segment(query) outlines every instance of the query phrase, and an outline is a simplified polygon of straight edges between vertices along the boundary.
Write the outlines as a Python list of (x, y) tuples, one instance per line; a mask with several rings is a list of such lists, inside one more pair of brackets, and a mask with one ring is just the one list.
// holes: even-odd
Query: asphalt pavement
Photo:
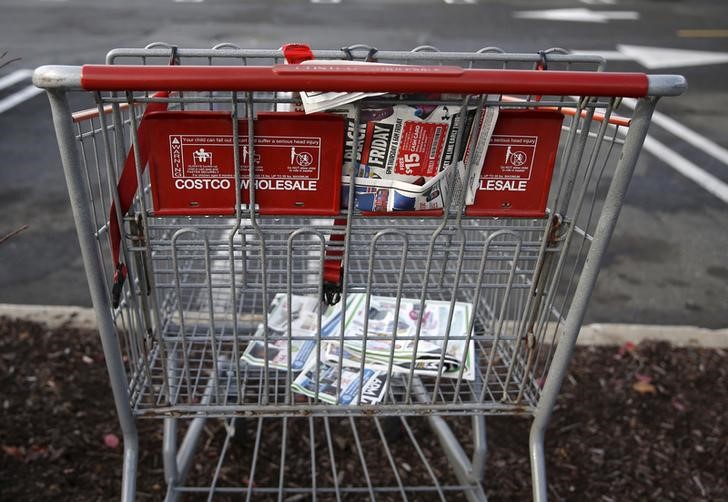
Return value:
[[(725, 134), (728, 118), (728, 5), (721, 1), (658, 1), (594, 0), (493, 2), (482, 0), (350, 0), (332, 1), (288, 0), (272, 2), (263, 0), (130, 0), (6, 0), (0, 7), (0, 54), (7, 51), (4, 61), (21, 57), (0, 70), (0, 237), (27, 224), (28, 228), (0, 245), (0, 302), (69, 305), (90, 304), (47, 101), (43, 95), (31, 93), (29, 75), (17, 72), (44, 64), (102, 63), (107, 50), (118, 47), (140, 47), (159, 40), (185, 47), (209, 47), (225, 41), (247, 48), (275, 48), (286, 42), (303, 41), (315, 48), (336, 48), (358, 42), (384, 49), (407, 50), (426, 43), (444, 50), (475, 50), (492, 44), (517, 53), (555, 47), (604, 53), (610, 70), (680, 73), (688, 77), (689, 91), (679, 98), (662, 100), (650, 131), (651, 142), (642, 155), (588, 313), (587, 322), (608, 322), (688, 325), (715, 328), (728, 326), (728, 138)], [(14, 74), (17, 80), (5, 85), (2, 79)]]

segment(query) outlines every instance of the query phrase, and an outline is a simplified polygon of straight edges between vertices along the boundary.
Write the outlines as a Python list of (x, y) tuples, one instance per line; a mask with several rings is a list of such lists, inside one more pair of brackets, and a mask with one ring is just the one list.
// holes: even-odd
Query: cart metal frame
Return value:
[[(325, 219), (263, 217), (238, 203), (234, 218), (161, 218), (152, 213), (147, 178), (136, 154), (137, 177), (142, 190), (129, 214), (120, 216), (123, 258), (130, 271), (120, 307), (112, 308), (107, 209), (112, 201), (120, 208), (116, 184), (129, 146), (140, 146), (137, 131), (144, 105), (159, 101), (178, 107), (230, 110), (234, 129), (240, 117), (252, 123), (256, 112), (292, 102), (290, 90), (375, 90), (404, 92), (423, 77), (402, 76), (394, 88), (382, 86), (380, 76), (366, 76), (349, 85), (328, 72), (307, 76), (315, 81), (273, 73), (270, 66), (284, 62), (281, 50), (245, 50), (228, 43), (209, 49), (180, 49), (159, 43), (141, 49), (115, 49), (107, 55), (107, 65), (90, 68), (47, 66), (35, 70), (34, 84), (47, 90), (85, 268), (124, 441), (122, 501), (135, 499), (138, 452), (137, 418), (147, 416), (164, 418), (163, 460), (169, 501), (185, 493), (229, 493), (310, 496), (368, 495), (429, 493), (444, 500), (450, 489), (463, 490), (468, 500), (482, 500), (486, 449), (485, 415), (514, 414), (533, 416), (529, 440), (534, 500), (547, 500), (544, 436), (607, 248), (658, 98), (682, 94), (687, 85), (680, 75), (615, 74), (604, 72), (604, 59), (553, 49), (535, 54), (511, 54), (492, 46), (473, 53), (438, 52), (434, 47), (420, 47), (411, 52), (381, 51), (363, 46), (314, 53), (317, 59), (376, 58), (380, 61), (411, 65), (454, 65), (486, 71), (477, 75), (451, 99), (453, 106), (495, 106), (558, 110), (567, 115), (546, 217), (538, 219), (476, 218), (463, 215), (464, 200), (457, 195), (441, 217), (415, 219), (363, 216), (348, 208), (345, 228)], [(477, 306), (470, 327), (477, 349), (479, 378), (474, 382), (406, 377), (393, 383), (381, 405), (329, 405), (314, 399), (299, 403), (290, 392), (291, 374), (236, 364), (256, 324), (267, 316), (267, 305), (273, 292), (321, 295), (321, 276), (328, 236), (343, 232), (343, 303), (349, 291), (470, 301)], [(316, 486), (316, 453), (311, 446), (312, 487), (297, 491), (284, 487), (287, 427), (294, 420), (308, 421), (312, 445), (317, 423), (323, 425), (336, 486)], [(411, 486), (401, 480), (380, 422), (386, 416), (398, 417), (433, 481), (431, 486)], [(218, 477), (235, 428), (243, 419), (258, 423), (248, 487), (220, 487)], [(204, 424), (212, 417), (225, 419), (229, 430), (212, 481), (204, 487), (184, 486)], [(348, 419), (367, 483), (359, 488), (337, 485), (330, 420)], [(264, 418), (281, 421), (281, 480), (277, 488), (252, 486)], [(355, 422), (366, 419), (375, 425), (398, 485), (389, 488), (372, 484)], [(447, 488), (437, 480), (406, 418), (425, 415), (459, 482)], [(472, 416), (472, 455), (468, 455), (446, 420), (447, 416)], [(622, 96), (640, 98), (630, 117), (615, 115)], [(73, 113), (80, 92), (97, 105), (90, 110)], [(177, 445), (177, 426), (184, 417), (190, 422), (183, 440)], [(180, 92), (168, 98), (150, 94), (161, 88)], [(171, 59), (181, 62), (179, 67), (150, 66)]]

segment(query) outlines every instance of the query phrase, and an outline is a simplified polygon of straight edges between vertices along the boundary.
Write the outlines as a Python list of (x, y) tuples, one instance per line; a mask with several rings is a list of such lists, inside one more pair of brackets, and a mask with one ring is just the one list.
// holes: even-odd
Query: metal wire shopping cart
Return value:
[[(164, 418), (163, 461), (169, 501), (185, 494), (331, 500), (343, 498), (451, 500), (457, 491), (470, 500), (482, 500), (486, 443), (485, 415), (532, 415), (530, 446), (534, 499), (547, 500), (543, 436), (657, 99), (684, 92), (683, 77), (603, 72), (603, 59), (554, 50), (533, 54), (509, 54), (492, 47), (473, 53), (447, 53), (426, 46), (411, 52), (386, 52), (364, 47), (310, 53), (321, 60), (370, 59), (399, 66), (285, 64), (282, 50), (245, 50), (226, 44), (208, 50), (182, 49), (156, 44), (145, 48), (110, 51), (106, 65), (40, 67), (34, 75), (35, 85), (47, 89), (85, 266), (124, 440), (123, 501), (135, 499), (138, 450), (136, 419), (143, 417)], [(341, 161), (368, 141), (366, 107), (410, 106), (425, 114), (436, 108), (459, 117), (450, 142), (434, 143), (451, 152), (449, 166), (461, 160), (478, 124), (493, 110), (500, 110), (472, 205), (467, 203), (465, 179), (481, 167), (471, 160), (439, 210), (393, 212), (362, 211), (363, 192), (382, 199), (381, 192), (356, 190), (361, 178), (347, 177), (341, 190)], [(387, 92), (354, 103), (348, 131), (341, 116), (284, 112), (297, 104), (297, 91)], [(228, 432), (206, 479), (187, 476), (206, 420), (224, 419)], [(255, 427), (244, 449), (249, 458), (233, 482), (223, 476), (233, 434), (249, 422)], [(393, 338), (402, 344), (436, 344), (424, 371), (405, 360), (395, 372)], [(260, 157), (276, 157), (310, 183), (305, 186), (259, 168)], [(328, 373), (313, 370), (307, 389), (293, 352), (309, 342), (316, 369), (327, 363)], [(293, 330), (295, 301), (305, 302), (311, 336)], [(452, 471), (445, 476), (425, 451), (435, 437)], [(616, 114), (622, 97), (640, 98), (632, 116)], [(371, 366), (379, 367), (378, 402), (369, 401)], [(470, 416), (469, 433), (458, 438), (451, 424)], [(392, 351), (376, 358), (367, 349), (383, 341)], [(420, 469), (403, 468), (400, 453), (407, 450)], [(414, 422), (427, 420), (432, 435), (422, 436)], [(363, 346), (356, 366), (343, 353)], [(83, 100), (94, 106), (73, 114), (71, 104)], [(344, 476), (344, 464), (357, 464), (359, 476)], [(428, 317), (427, 305), (443, 308), (440, 318)], [(287, 465), (303, 449), (306, 463)], [(344, 396), (342, 378), (356, 390)], [(386, 433), (393, 419), (401, 434)], [(179, 423), (188, 425), (178, 446)], [(262, 447), (276, 437), (274, 453)], [(454, 361), (448, 348), (462, 347)], [(277, 329), (271, 317), (283, 312)]]

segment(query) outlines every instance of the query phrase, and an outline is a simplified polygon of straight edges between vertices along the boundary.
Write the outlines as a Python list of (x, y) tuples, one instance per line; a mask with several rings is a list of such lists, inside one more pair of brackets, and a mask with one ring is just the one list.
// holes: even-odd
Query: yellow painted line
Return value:
[(728, 38), (728, 29), (682, 29), (677, 31), (677, 36), (684, 38)]

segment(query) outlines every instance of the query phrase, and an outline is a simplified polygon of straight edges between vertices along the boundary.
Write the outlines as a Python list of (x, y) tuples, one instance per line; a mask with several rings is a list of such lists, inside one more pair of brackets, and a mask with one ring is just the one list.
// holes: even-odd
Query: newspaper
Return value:
[[(385, 94), (384, 92), (329, 92), (307, 91), (300, 91), (300, 97), (306, 114), (319, 112), (340, 107), (367, 97), (379, 96)], [(325, 65), (333, 66), (348, 65), (346, 66), (361, 65), (392, 66), (376, 63), (346, 60), (309, 60), (299, 63), (302, 65), (309, 65), (314, 64), (318, 66)]]
[[(474, 204), (475, 197), (479, 189), (481, 172), (484, 165), (488, 146), (496, 124), (499, 113), (499, 107), (485, 107), (480, 115), (476, 140), (474, 146), (472, 143), (472, 136), (468, 135), (468, 140), (463, 157), (463, 161), (462, 172), (466, 174), (467, 180), (462, 184), (467, 188), (465, 204), (470, 205)], [(467, 169), (471, 170), (467, 174)]]
[[(462, 368), (463, 379), (474, 380), (474, 343), (463, 340), (448, 340), (444, 355), (442, 349), (448, 329), (447, 323), (450, 310), (450, 302), (428, 301), (422, 314), (418, 300), (401, 299), (399, 313), (395, 315), (396, 298), (370, 296), (368, 316), (365, 316), (366, 294), (350, 294), (347, 299), (344, 330), (346, 337), (342, 347), (338, 338), (341, 329), (342, 311), (341, 307), (328, 307), (321, 314), (320, 338), (316, 336), (318, 332), (318, 315), (321, 305), (319, 298), (291, 295), (291, 340), (288, 336), (288, 295), (283, 293), (275, 295), (268, 317), (268, 331), (267, 346), (264, 340), (264, 324), (260, 325), (241, 358), (245, 363), (256, 366), (266, 366), (270, 368), (287, 371), (290, 351), (290, 369), (298, 373), (292, 385), (292, 391), (315, 398), (317, 387), (319, 400), (335, 404), (357, 404), (361, 384), (363, 404), (376, 404), (382, 400), (389, 375), (408, 373), (413, 366), (416, 375), (457, 378)], [(454, 308), (448, 336), (455, 338), (465, 338), (472, 308), (471, 304), (456, 302)], [(419, 339), (415, 351), (415, 336), (420, 315), (423, 315)], [(364, 326), (366, 317), (368, 341), (364, 345)], [(337, 379), (339, 360), (342, 366), (341, 378)], [(318, 387), (315, 383), (318, 363)]]
[[(318, 315), (321, 302), (318, 298), (295, 295), (291, 295), (291, 336), (298, 338), (290, 340), (291, 358), (291, 368), (295, 371), (303, 369), (311, 355), (315, 353), (316, 345), (315, 339), (317, 331)], [(288, 305), (287, 294), (279, 293), (274, 297), (268, 317), (268, 338), (267, 351), (268, 367), (276, 369), (287, 370), (289, 355), (288, 324)], [(265, 366), (266, 352), (266, 345), (264, 339), (264, 325), (260, 324), (255, 334), (255, 339), (249, 343), (241, 359), (253, 365)], [(322, 315), (322, 325), (328, 322), (325, 311)], [(312, 340), (300, 340), (305, 337)]]
[[(269, 368), (287, 371), (289, 341), (286, 333), (268, 330), (267, 356)], [(242, 357), (243, 360), (252, 365), (265, 366), (266, 354), (266, 345), (264, 341), (264, 326), (260, 324), (254, 336), (260, 340), (254, 340), (249, 343)], [(316, 347), (316, 341), (312, 340), (290, 340), (292, 360), (291, 358), (291, 367), (294, 372), (303, 368)]]
[[(400, 104), (381, 106), (364, 103), (359, 108), (359, 148), (354, 160), (353, 145), (355, 108), (351, 103), (365, 98), (383, 95), (388, 93), (301, 91), (300, 97), (305, 113), (313, 113), (327, 110), (345, 115), (347, 124), (342, 197), (346, 209), (351, 176), (356, 176), (355, 204), (358, 210), (377, 212), (411, 211), (441, 209), (448, 205), (457, 191), (466, 188), (465, 204), (473, 204), (486, 152), (498, 115), (498, 107), (486, 107), (481, 114), (474, 149), (470, 145), (472, 137), (470, 133), (477, 107), (468, 107), (463, 143), (459, 152), (454, 151), (460, 123), (461, 107), (425, 104), (424, 100), (441, 99), (449, 96), (437, 94), (407, 96), (413, 100), (422, 99), (423, 103), (416, 106)], [(299, 64), (322, 66), (398, 66), (378, 63), (343, 60), (308, 60)], [(461, 99), (462, 95), (453, 95), (452, 99)]]
[[(440, 353), (428, 355), (422, 355), (414, 359), (410, 357), (395, 357), (391, 359), (391, 374), (409, 374), (411, 367), (414, 366), (414, 375), (437, 376), (440, 362)], [(352, 351), (346, 348), (342, 350), (337, 343), (326, 343), (322, 359), (332, 365), (336, 365), (341, 356), (343, 367), (361, 368), (362, 359), (360, 353)], [(390, 358), (373, 355), (366, 355), (365, 367), (388, 374), (390, 370)], [(442, 372), (442, 378), (457, 378), (460, 370), (459, 361), (446, 354), (443, 363), (444, 372)], [(463, 379), (474, 380), (474, 374), (471, 364), (463, 372)], [(472, 362), (469, 355), (468, 362)]]
[[(420, 186), (414, 184), (384, 179), (356, 178), (356, 184), (355, 207), (362, 211), (384, 212), (441, 209), (446, 205), (450, 193), (454, 190), (455, 186), (457, 171), (463, 171), (464, 165), (460, 161), (454, 169), (448, 169)], [(348, 201), (348, 189), (350, 182), (350, 177), (342, 177), (342, 183), (344, 187), (343, 201)]]
[[(315, 359), (317, 346), (316, 342), (318, 315), (321, 303), (318, 297), (291, 295), (291, 302), (293, 306), (291, 310), (291, 334), (294, 339), (290, 340), (291, 354), (291, 370), (301, 371), (310, 359)], [(268, 346), (267, 358), (269, 367), (286, 371), (287, 367), (289, 345), (288, 336), (288, 307), (287, 294), (279, 292), (271, 303), (268, 319)], [(249, 364), (257, 366), (265, 366), (266, 355), (264, 337), (264, 326), (260, 323), (252, 341), (247, 346), (241, 359)], [(327, 337), (337, 333), (336, 329), (340, 329), (341, 308), (327, 307), (321, 314), (321, 337)], [(350, 323), (352, 319), (348, 319), (346, 325)]]
[[(439, 372), (442, 377), (457, 378), (464, 363), (463, 379), (475, 380), (475, 349), (473, 340), (466, 344), (467, 329), (472, 311), (472, 305), (464, 302), (455, 302), (449, 327), (450, 302), (433, 300), (427, 301), (423, 313), (419, 300), (401, 298), (398, 314), (395, 314), (397, 300), (391, 297), (371, 296), (367, 312), (366, 294), (352, 294), (353, 301), (348, 302), (346, 318), (352, 319), (346, 330), (347, 338), (344, 342), (342, 359), (358, 365), (365, 356), (366, 366), (372, 365), (378, 369), (387, 368), (391, 359), (393, 372), (409, 372), (413, 365), (415, 374), (436, 376)], [(340, 349), (329, 342), (324, 352), (326, 361), (338, 360)], [(417, 332), (420, 315), (422, 319), (418, 341)], [(368, 338), (364, 346), (364, 324)], [(447, 337), (448, 341), (443, 354), (443, 346)], [(440, 373), (440, 359), (444, 362)]]
[[(398, 105), (378, 106), (365, 104), (360, 107), (359, 140), (355, 159), (353, 144), (354, 140), (355, 108), (351, 105), (337, 111), (346, 115), (347, 125), (342, 184), (344, 202), (348, 201), (348, 190), (351, 175), (356, 176), (356, 208), (363, 211), (413, 211), (445, 208), (457, 186), (467, 186), (474, 200), (486, 151), (498, 116), (498, 107), (486, 107), (480, 115), (475, 145), (471, 145), (471, 133), (477, 110), (472, 106), (466, 111), (464, 136), (459, 152), (455, 152), (460, 123), (461, 107), (442, 105)], [(472, 159), (473, 168), (466, 181), (468, 162)], [(465, 162), (457, 161), (464, 156)]]
[[(316, 382), (316, 360), (312, 359), (294, 381), (292, 387), (293, 391), (312, 397), (316, 397), (316, 390), (318, 389), (318, 398), (325, 402), (344, 405), (357, 404), (360, 386), (362, 390), (361, 404), (377, 404), (383, 399), (388, 376), (384, 372), (365, 367), (362, 374), (359, 368), (347, 367), (342, 367), (341, 378), (338, 380), (338, 368), (336, 364), (321, 362), (318, 367), (318, 388)], [(336, 395), (338, 390), (339, 394), (338, 402)]]

